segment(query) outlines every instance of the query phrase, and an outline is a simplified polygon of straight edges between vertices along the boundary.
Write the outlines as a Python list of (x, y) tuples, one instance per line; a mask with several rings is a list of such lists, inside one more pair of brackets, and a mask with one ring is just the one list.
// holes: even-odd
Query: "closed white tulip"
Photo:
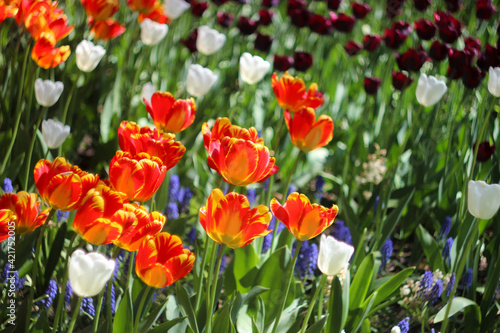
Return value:
[(141, 39), (144, 44), (150, 46), (158, 44), (166, 35), (168, 31), (168, 25), (159, 23), (146, 18), (142, 21), (140, 25), (141, 29)]
[(90, 72), (94, 70), (97, 66), (107, 51), (102, 46), (98, 45), (94, 45), (91, 41), (86, 40), (82, 40), (76, 47), (76, 62), (77, 66), (81, 71), (86, 72)]
[(500, 67), (495, 67), (497, 68), (490, 67), (489, 69), (488, 88), (489, 92), (496, 97), (500, 97)]
[(270, 63), (258, 56), (252, 56), (250, 53), (244, 52), (240, 58), (240, 67), (239, 71), (241, 79), (248, 84), (252, 85), (256, 83), (262, 79), (267, 73), (271, 67)]
[(151, 100), (152, 96), (158, 89), (153, 83), (149, 82), (148, 82), (142, 87), (141, 96), (141, 101), (144, 101), (144, 99), (149, 103), (151, 103)]
[(165, 0), (164, 11), (164, 12), (168, 18), (172, 19), (176, 19), (177, 18), (190, 8), (190, 4), (183, 0)]
[(428, 76), (425, 74), (421, 74), (419, 78), (417, 87), (416, 92), (416, 97), (418, 102), (422, 105), (427, 107), (436, 104), (444, 95), (447, 90), (447, 87), (444, 81), (436, 79), (434, 76)]
[(106, 283), (112, 276), (115, 268), (115, 261), (111, 259), (108, 259), (103, 255), (97, 252), (86, 253), (82, 250), (75, 250), (72, 255), (69, 262), (69, 279), (74, 293), (81, 297), (92, 297), (98, 294), (104, 287)]
[(351, 257), (354, 252), (354, 247), (346, 243), (338, 241), (333, 237), (322, 234), (320, 241), (320, 247), (318, 257), (318, 267), (320, 271), (324, 274), (329, 275), (336, 275), (343, 269), (347, 266)]
[(473, 216), (479, 219), (488, 219), (492, 218), (500, 207), (500, 184), (492, 184), (490, 185), (483, 181), (474, 181), (470, 180), (468, 184), (468, 210)]
[(198, 51), (206, 55), (210, 55), (213, 54), (222, 48), (226, 41), (226, 37), (223, 33), (219, 33), (217, 30), (209, 28), (208, 26), (200, 26), (197, 31), (197, 35), (196, 46)]
[(54, 149), (59, 147), (63, 143), (70, 133), (70, 126), (64, 124), (58, 121), (51, 119), (42, 121), (42, 133), (43, 139), (45, 143), (49, 149)]
[(39, 77), (35, 82), (35, 95), (38, 103), (43, 106), (48, 107), (53, 106), (57, 102), (61, 95), (64, 88), (64, 84), (59, 81), (54, 82), (50, 80), (43, 80)]
[(186, 87), (189, 94), (196, 97), (200, 97), (208, 93), (219, 77), (213, 73), (210, 69), (202, 67), (202, 65), (194, 64), (189, 67), (187, 75), (186, 83)]

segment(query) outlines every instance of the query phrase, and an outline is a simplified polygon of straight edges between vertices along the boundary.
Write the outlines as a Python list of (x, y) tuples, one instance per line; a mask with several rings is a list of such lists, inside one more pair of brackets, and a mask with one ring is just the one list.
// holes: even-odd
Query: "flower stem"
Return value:
[[(218, 278), (222, 259), (223, 254), (225, 247), (224, 243), (218, 246), (214, 246), (213, 249), (215, 249), (219, 248), (219, 253), (217, 258), (216, 267), (215, 271), (213, 271), (214, 276), (211, 288), (211, 294), (209, 297), (210, 300), (208, 304), (209, 305), (207, 313), (208, 314), (207, 321), (207, 326), (206, 333), (211, 333), (212, 316), (215, 300), (215, 294), (216, 294)], [(215, 257), (215, 251), (212, 251), (212, 253)]]
[(305, 318), (304, 319), (302, 327), (300, 333), (304, 333), (306, 331), (309, 318), (315, 306), (316, 301), (321, 292), (322, 291), (327, 280), (327, 275), (323, 274), (321, 279), (318, 285), (311, 301)]
[(272, 332), (272, 333), (276, 333), (284, 306), (287, 298), (293, 276), (294, 269), (302, 243), (302, 241), (298, 240), (297, 241), (295, 251), (289, 270), (288, 275), (288, 283), (282, 298), (281, 298), (279, 307), (278, 308), (278, 312), (274, 325)]
[(202, 290), (203, 283), (204, 269), (208, 255), (209, 249), (209, 245), (212, 243), (207, 239), (204, 250), (202, 260), (199, 278), (198, 285), (196, 292), (195, 313), (199, 310), (201, 300)]
[(72, 333), (80, 310), (80, 307), (83, 297), (79, 297), (75, 308), (73, 313), (69, 327), (67, 333)]
[(145, 289), (140, 302), (139, 304), (138, 311), (136, 314), (134, 326), (134, 332), (138, 332), (138, 329), (141, 317), (142, 317), (142, 313), (146, 299), (147, 299), (151, 289), (153, 288), (149, 286), (148, 285)]
[(95, 307), (95, 312), (93, 324), (93, 328), (92, 332), (95, 333), (97, 332), (102, 305), (103, 301), (104, 291), (103, 289), (99, 294), (96, 309)]
[(26, 164), (24, 176), (24, 181), (23, 188), (27, 191), (29, 191), (28, 186), (29, 175), (31, 168), (31, 160), (34, 147), (37, 135), (37, 132), (40, 126), (40, 124), (43, 118), (43, 114), (45, 113), (46, 107), (43, 107), (40, 111), (38, 117), (30, 144), (27, 156), (27, 158), (25, 161)]

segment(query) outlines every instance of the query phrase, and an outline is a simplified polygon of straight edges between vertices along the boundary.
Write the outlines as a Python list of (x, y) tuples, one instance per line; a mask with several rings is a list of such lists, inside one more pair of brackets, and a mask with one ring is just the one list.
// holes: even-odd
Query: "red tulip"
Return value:
[(363, 47), (362, 45), (351, 40), (344, 46), (344, 47), (346, 51), (349, 56), (353, 56), (359, 53), (360, 51)]
[(365, 18), (368, 13), (372, 10), (370, 6), (369, 5), (357, 2), (353, 2), (352, 5), (353, 12), (354, 16), (358, 19), (362, 19)]

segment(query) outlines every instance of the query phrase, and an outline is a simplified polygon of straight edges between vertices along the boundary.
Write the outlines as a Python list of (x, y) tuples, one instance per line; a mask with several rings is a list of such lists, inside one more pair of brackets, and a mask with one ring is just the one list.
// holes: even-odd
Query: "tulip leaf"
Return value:
[(54, 240), (52, 243), (52, 247), (50, 251), (49, 257), (45, 266), (45, 271), (44, 275), (45, 281), (47, 285), (58, 263), (61, 256), (61, 252), (64, 246), (67, 230), (67, 223), (63, 223), (60, 227)]
[(195, 314), (189, 297), (186, 290), (182, 284), (178, 283), (176, 286), (176, 290), (177, 300), (180, 307), (181, 313), (185, 316), (187, 316), (188, 322), (189, 327), (195, 332), (193, 333), (199, 333), (199, 331)]
[(325, 325), (327, 318), (328, 317), (323, 317), (318, 321), (307, 329), (306, 332), (307, 333), (318, 333), (322, 332), (323, 328)]
[(35, 333), (39, 333), (50, 332), (51, 330), (48, 320), (47, 313), (48, 312), (43, 310), (34, 326), (30, 332)]
[(433, 237), (429, 233), (422, 225), (419, 225), (416, 231), (418, 238), (421, 243), (422, 248), (429, 263), (432, 269), (434, 270), (438, 269), (442, 271), (445, 271), (444, 263), (441, 252), (437, 243)]
[[(454, 315), (458, 312), (468, 307), (472, 307), (477, 314), (473, 316), (469, 316), (478, 324), (480, 323), (480, 315), (479, 306), (473, 301), (469, 299), (462, 297), (455, 297), (452, 301), (451, 308), (448, 315), (448, 319)], [(434, 319), (434, 323), (438, 323), (444, 320), (447, 306), (445, 306), (437, 313)], [(479, 328), (479, 324), (475, 327)]]
[(374, 248), (377, 251), (391, 234), (399, 221), (405, 208), (407, 207), (413, 197), (415, 193), (415, 188), (407, 196), (407, 197), (400, 202), (383, 221), (382, 233), (380, 238), (377, 241)]
[(330, 294), (328, 304), (328, 315), (327, 319), (325, 332), (339, 333), (343, 330), (349, 311), (349, 292), (350, 286), (349, 281), (350, 277), (348, 272), (344, 280), (344, 284), (343, 288), (338, 276), (335, 276), (332, 281), (331, 286)]
[[(414, 267), (410, 267), (405, 269), (393, 276), (381, 286), (377, 290), (376, 288), (377, 294), (372, 306), (375, 306), (379, 304), (390, 297), (390, 296), (394, 291), (399, 290), (400, 285), (412, 274), (415, 268)], [(364, 301), (362, 308), (365, 308), (373, 295), (370, 298)], [(377, 282), (375, 280), (374, 284)]]
[(161, 333), (168, 332), (169, 329), (180, 323), (186, 319), (186, 317), (180, 317), (178, 318), (177, 318), (161, 324), (147, 331), (149, 333)]
[(371, 253), (363, 259), (355, 275), (352, 283), (350, 289), (350, 301), (349, 308), (352, 310), (359, 308), (364, 301), (367, 293), (371, 284), (373, 274), (374, 274), (375, 261), (375, 257), (373, 253)]
[(144, 333), (148, 331), (151, 326), (153, 325), (163, 312), (165, 310), (167, 303), (167, 298), (163, 303), (163, 304), (156, 307), (150, 314), (146, 319), (139, 324), (140, 332)]
[(133, 304), (130, 293), (126, 292), (120, 303), (116, 312), (115, 317), (113, 323), (113, 332), (126, 332), (130, 330), (134, 325), (133, 320), (134, 316), (133, 311)]
[(233, 302), (226, 302), (223, 307), (216, 312), (214, 316), (213, 332), (227, 332), (229, 331), (230, 321), (230, 313), (231, 303)]
[(234, 252), (234, 260), (233, 271), (234, 277), (236, 281), (236, 287), (238, 291), (242, 293), (249, 292), (251, 289), (256, 275), (258, 271), (256, 267), (259, 263), (259, 256), (257, 255), (253, 246), (247, 246), (242, 248), (236, 249)]

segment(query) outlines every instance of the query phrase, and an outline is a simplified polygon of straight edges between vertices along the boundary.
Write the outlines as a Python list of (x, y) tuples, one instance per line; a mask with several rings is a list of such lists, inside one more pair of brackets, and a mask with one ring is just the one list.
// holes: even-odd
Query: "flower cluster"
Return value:
[(406, 280), (406, 283), (400, 289), (400, 293), (403, 300), (402, 304), (406, 307), (414, 309), (420, 309), (426, 303), (432, 305), (438, 301), (445, 290), (448, 295), (450, 293), (447, 291), (453, 289), (454, 280), (454, 276), (450, 274), (445, 275), (439, 270), (433, 271), (425, 271), (416, 281), (412, 280)]
[(386, 163), (386, 155), (387, 151), (384, 149), (380, 149), (379, 145), (375, 145), (375, 152), (368, 155), (368, 161), (362, 164), (363, 170), (360, 176), (356, 176), (356, 181), (361, 184), (372, 183), (378, 185), (382, 181), (385, 174), (387, 170)]
[(112, 17), (119, 9), (119, 0), (80, 0), (88, 16), (87, 22), (91, 27), (91, 33), (96, 39), (109, 40), (117, 37), (124, 33), (126, 29), (124, 25), (120, 24), (120, 22)]

